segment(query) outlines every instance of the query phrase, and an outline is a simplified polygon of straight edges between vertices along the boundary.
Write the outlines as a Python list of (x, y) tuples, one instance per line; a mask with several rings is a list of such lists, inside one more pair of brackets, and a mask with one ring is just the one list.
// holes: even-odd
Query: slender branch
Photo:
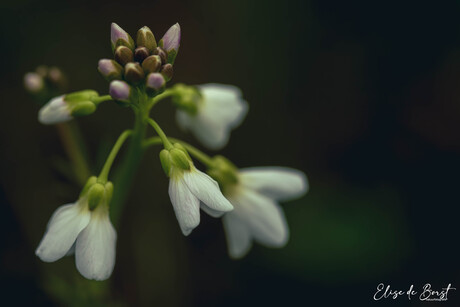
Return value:
[(126, 130), (120, 135), (112, 149), (106, 161), (100, 174), (98, 179), (103, 182), (107, 182), (108, 174), (115, 159), (121, 147), (127, 138), (132, 134), (132, 130)]
[(112, 100), (112, 97), (109, 95), (103, 95), (105, 96), (100, 96), (96, 98), (94, 98), (94, 100), (91, 101), (97, 105), (103, 102), (107, 101)]
[(173, 147), (171, 143), (169, 141), (167, 137), (161, 128), (153, 119), (149, 118), (148, 117), (147, 121), (155, 130), (161, 139), (165, 148), (167, 149), (171, 149)]

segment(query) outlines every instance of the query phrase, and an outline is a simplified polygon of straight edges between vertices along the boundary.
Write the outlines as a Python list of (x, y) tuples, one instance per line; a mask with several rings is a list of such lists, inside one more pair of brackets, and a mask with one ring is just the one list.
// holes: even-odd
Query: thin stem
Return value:
[(125, 130), (119, 137), (112, 149), (108, 157), (98, 178), (101, 181), (105, 183), (107, 180), (109, 172), (114, 161), (121, 147), (127, 138), (132, 134), (132, 130)]
[[(180, 144), (193, 156), (205, 165), (211, 168), (214, 163), (212, 158), (195, 147), (185, 142), (178, 139), (169, 137), (169, 141)], [(144, 141), (143, 145), (145, 149), (146, 148), (153, 145), (157, 145), (162, 143), (163, 142), (161, 138), (162, 137), (153, 137)]]
[(148, 117), (147, 121), (155, 130), (161, 139), (165, 148), (167, 149), (171, 149), (173, 147), (171, 143), (169, 141), (167, 137), (161, 128), (153, 119), (149, 118)]
[(76, 178), (81, 185), (85, 185), (86, 181), (90, 175), (90, 171), (84, 155), (84, 147), (78, 128), (75, 123), (71, 122), (67, 123), (61, 123), (56, 125), (61, 141), (70, 160), (71, 161), (73, 170), (75, 174)]
[(95, 98), (91, 101), (97, 105), (103, 102), (110, 100), (112, 100), (112, 97), (109, 95), (103, 95), (105, 96), (100, 96), (96, 98)]
[(156, 104), (162, 100), (175, 94), (175, 90), (171, 89), (167, 89), (167, 90), (151, 99), (148, 104), (148, 108), (147, 109), (149, 110), (155, 106)]

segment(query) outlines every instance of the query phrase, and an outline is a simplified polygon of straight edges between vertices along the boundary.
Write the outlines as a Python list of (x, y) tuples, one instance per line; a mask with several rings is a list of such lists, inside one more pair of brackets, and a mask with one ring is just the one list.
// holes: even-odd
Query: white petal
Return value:
[(210, 208), (203, 203), (201, 201), (200, 206), (200, 208), (209, 215), (215, 218), (219, 218), (223, 216), (226, 212), (218, 211)]
[(200, 221), (200, 211), (199, 213), (200, 204), (199, 200), (189, 189), (183, 180), (183, 178), (177, 179), (171, 178), (169, 186), (169, 193), (172, 204), (179, 224), (182, 231), (185, 236), (189, 235), (193, 229), (199, 225)]
[(246, 101), (241, 98), (241, 91), (234, 86), (217, 84), (206, 84), (198, 87), (204, 99), (199, 106), (197, 115), (190, 115), (182, 111), (176, 112), (176, 118), (181, 128), (185, 130), (191, 130), (197, 139), (207, 147), (211, 149), (218, 149), (223, 147), (228, 141), (232, 129), (238, 126), (246, 115), (248, 110), (248, 105)]
[(238, 194), (231, 198), (232, 202), (236, 208), (235, 213), (241, 220), (245, 222), (251, 233), (251, 235), (256, 241), (269, 247), (282, 247), (288, 242), (289, 232), (284, 214), (281, 208), (271, 199), (258, 193), (248, 189), (242, 189)]
[(225, 198), (220, 190), (218, 185), (216, 181), (206, 174), (194, 168), (188, 172), (184, 172), (184, 181), (192, 193), (207, 206), (211, 209), (219, 211), (227, 212), (233, 210), (233, 207), (229, 201)]
[(45, 124), (54, 124), (67, 121), (72, 118), (68, 104), (64, 99), (64, 94), (63, 96), (56, 97), (51, 100), (40, 109), (38, 119), (40, 123)]
[(53, 262), (65, 256), (71, 248), (80, 232), (87, 226), (90, 220), (90, 212), (82, 206), (78, 204), (69, 204), (59, 207), (53, 214), (48, 224), (48, 228), (41, 242), (36, 250), (36, 254), (42, 261), (49, 262)]
[(249, 230), (245, 222), (240, 219), (234, 212), (230, 212), (225, 215), (222, 219), (226, 235), (228, 251), (231, 258), (239, 259), (245, 256), (249, 251), (252, 245), (252, 242)]
[[(104, 280), (110, 277), (115, 264), (116, 246), (116, 242), (117, 234), (109, 219), (108, 212), (98, 214), (98, 212), (93, 212), (90, 223), (88, 225), (79, 235), (76, 242), (75, 255), (76, 265), (78, 270), (85, 278), (95, 280)], [(108, 209), (98, 208), (95, 210), (106, 210)]]
[(288, 200), (300, 197), (306, 193), (308, 189), (308, 183), (307, 178), (304, 173), (298, 170), (284, 167), (256, 167), (252, 168), (240, 169), (240, 178), (243, 186), (257, 191), (271, 198), (278, 200)]

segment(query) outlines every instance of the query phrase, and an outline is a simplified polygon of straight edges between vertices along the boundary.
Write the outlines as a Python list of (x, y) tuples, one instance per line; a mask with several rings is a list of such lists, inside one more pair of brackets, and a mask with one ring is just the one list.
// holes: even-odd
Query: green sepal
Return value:
[(89, 115), (95, 112), (97, 107), (96, 106), (92, 101), (81, 101), (72, 106), (71, 113), (72, 116), (84, 116)]
[(190, 170), (191, 166), (191, 161), (188, 155), (183, 150), (176, 148), (174, 148), (170, 150), (171, 160), (174, 165), (184, 170)]
[(85, 185), (80, 193), (80, 198), (84, 197), (90, 188), (90, 187), (96, 183), (97, 183), (97, 177), (95, 176), (91, 176), (87, 181)]
[(171, 49), (171, 50), (167, 52), (167, 63), (172, 64), (173, 66), (176, 57), (178, 53), (175, 49)]
[(88, 192), (88, 205), (90, 210), (94, 210), (100, 204), (101, 204), (104, 199), (105, 193), (105, 189), (103, 184), (99, 183), (94, 183)]
[(226, 158), (222, 156), (218, 155), (213, 158), (213, 165), (208, 169), (207, 173), (214, 179), (218, 182), (222, 190), (228, 190), (228, 188), (237, 184), (239, 180), (238, 177), (238, 170), (236, 166)]
[(171, 155), (169, 151), (170, 150), (164, 149), (162, 150), (161, 150), (159, 155), (161, 164), (166, 176), (170, 177), (171, 173)]
[(128, 36), (128, 42), (121, 38), (118, 39), (114, 45), (112, 42), (111, 46), (112, 48), (112, 52), (115, 52), (115, 49), (119, 46), (125, 46), (131, 49), (132, 50), (134, 50), (135, 46), (134, 41), (128, 33), (126, 33)]
[(79, 91), (75, 92), (65, 95), (64, 99), (65, 101), (70, 103), (83, 101), (87, 101), (99, 96), (98, 92), (97, 92), (93, 90), (81, 90), (83, 91)]

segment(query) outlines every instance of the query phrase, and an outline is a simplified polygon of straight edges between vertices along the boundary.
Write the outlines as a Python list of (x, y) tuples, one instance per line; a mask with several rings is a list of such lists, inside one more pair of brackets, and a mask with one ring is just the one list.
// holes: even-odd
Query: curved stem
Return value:
[(175, 91), (176, 90), (171, 89), (167, 89), (162, 93), (156, 96), (149, 101), (147, 109), (149, 110), (154, 107), (157, 103), (164, 99), (173, 95), (174, 95)]
[(171, 143), (169, 141), (167, 137), (161, 128), (153, 119), (149, 118), (148, 117), (147, 121), (155, 130), (161, 139), (165, 148), (167, 149), (171, 149), (173, 147)]
[(109, 95), (103, 95), (105, 96), (100, 96), (96, 98), (93, 99), (92, 102), (97, 105), (103, 102), (110, 100), (112, 100), (112, 97)]
[(108, 174), (115, 159), (121, 147), (127, 138), (132, 134), (132, 130), (126, 130), (120, 135), (112, 149), (108, 157), (98, 178), (101, 181), (105, 183), (107, 181), (108, 175)]

